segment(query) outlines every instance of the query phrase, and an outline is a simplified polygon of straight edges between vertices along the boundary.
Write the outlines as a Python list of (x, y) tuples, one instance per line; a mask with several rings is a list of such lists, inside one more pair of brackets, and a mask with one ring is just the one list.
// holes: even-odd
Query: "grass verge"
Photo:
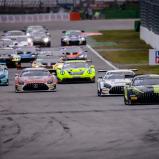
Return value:
[(115, 30), (110, 31), (102, 31), (100, 32), (104, 34), (100, 36), (93, 36), (94, 41), (93, 48), (99, 52), (104, 58), (110, 61), (115, 65), (120, 68), (137, 68), (139, 73), (158, 73), (159, 66), (149, 66), (148, 63), (149, 50), (151, 47), (144, 42), (145, 41), (140, 40), (139, 33), (132, 30)]

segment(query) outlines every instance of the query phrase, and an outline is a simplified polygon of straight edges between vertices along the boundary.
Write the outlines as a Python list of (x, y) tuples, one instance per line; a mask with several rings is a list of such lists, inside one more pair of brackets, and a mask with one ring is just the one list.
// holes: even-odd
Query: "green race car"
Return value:
[(60, 83), (66, 81), (71, 81), (69, 80), (76, 81), (87, 80), (91, 82), (95, 82), (95, 77), (96, 73), (94, 65), (92, 65), (90, 66), (86, 61), (82, 60), (73, 60), (69, 61), (65, 61), (62, 68), (61, 69), (57, 69), (56, 71), (58, 80)]
[(125, 105), (142, 104), (144, 104), (159, 103), (159, 75), (151, 74), (147, 74), (149, 75), (139, 75), (135, 77), (134, 78), (131, 83), (128, 83), (124, 88), (124, 99)]

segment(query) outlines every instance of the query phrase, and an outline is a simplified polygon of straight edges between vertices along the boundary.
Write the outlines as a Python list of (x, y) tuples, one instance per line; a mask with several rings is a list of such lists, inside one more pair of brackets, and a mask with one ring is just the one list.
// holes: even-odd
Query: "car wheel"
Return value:
[(97, 91), (97, 94), (100, 98), (102, 96), (101, 91), (101, 89)]
[(48, 42), (47, 47), (51, 47), (51, 43), (49, 43)]
[(133, 103), (131, 99), (129, 97), (127, 103), (128, 101), (128, 105), (133, 105)]
[(15, 93), (18, 93), (18, 91), (16, 87), (15, 88)]
[(125, 105), (128, 105), (128, 101), (125, 97), (124, 95), (124, 101)]
[(67, 45), (63, 42), (61, 42), (61, 46), (65, 46)]
[(86, 45), (88, 43), (85, 41), (84, 40), (83, 45)]
[(95, 76), (92, 80), (91, 78), (91, 83), (95, 83)]

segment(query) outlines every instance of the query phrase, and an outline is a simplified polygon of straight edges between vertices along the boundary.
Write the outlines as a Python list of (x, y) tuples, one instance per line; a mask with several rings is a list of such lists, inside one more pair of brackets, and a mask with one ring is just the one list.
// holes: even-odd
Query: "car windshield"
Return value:
[(39, 32), (35, 31), (37, 32), (32, 32), (31, 36), (39, 36), (37, 37), (41, 36), (39, 37), (45, 37), (46, 36), (45, 32), (40, 32), (42, 31)]
[(126, 77), (123, 75), (111, 74), (113, 75), (109, 75), (105, 76), (105, 79), (124, 79)]
[(23, 71), (21, 75), (21, 77), (32, 76), (48, 76), (50, 74), (49, 71), (45, 70), (25, 70), (27, 71)]
[(135, 75), (134, 74), (133, 72), (107, 72), (104, 77), (104, 79), (118, 79), (131, 78)]
[(133, 86), (137, 86), (148, 85), (159, 85), (159, 77), (150, 77), (146, 78), (142, 77), (144, 78), (141, 77), (140, 78), (136, 78), (133, 82)]
[(82, 34), (79, 32), (71, 32), (66, 35), (70, 36), (80, 36)]
[(83, 62), (70, 62), (72, 63), (68, 63), (64, 64), (63, 69), (77, 68), (89, 68), (89, 65), (87, 63)]

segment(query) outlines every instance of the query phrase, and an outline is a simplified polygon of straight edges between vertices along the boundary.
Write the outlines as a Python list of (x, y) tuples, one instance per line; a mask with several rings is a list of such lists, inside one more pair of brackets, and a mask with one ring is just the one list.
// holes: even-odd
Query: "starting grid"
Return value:
[(44, 22), (59, 21), (70, 21), (70, 14), (68, 13), (56, 13), (58, 14), (53, 13), (49, 13), (47, 14), (23, 14), (19, 15), (21, 14), (15, 15), (0, 15), (0, 23), (26, 23), (30, 22), (28, 23), (33, 22)]

